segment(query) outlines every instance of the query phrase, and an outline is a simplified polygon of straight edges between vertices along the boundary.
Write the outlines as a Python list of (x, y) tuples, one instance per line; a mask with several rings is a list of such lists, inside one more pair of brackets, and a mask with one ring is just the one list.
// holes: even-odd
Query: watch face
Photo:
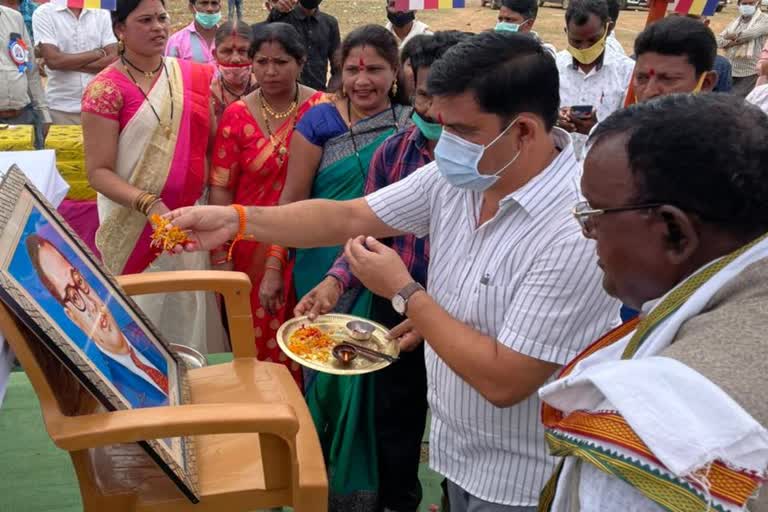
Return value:
[(405, 313), (406, 302), (401, 295), (398, 294), (393, 297), (392, 301), (392, 305), (395, 311), (401, 315)]

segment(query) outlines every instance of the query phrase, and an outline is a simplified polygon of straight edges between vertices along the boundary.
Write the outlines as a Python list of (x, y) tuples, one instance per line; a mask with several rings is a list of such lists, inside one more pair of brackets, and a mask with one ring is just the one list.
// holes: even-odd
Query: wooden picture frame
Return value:
[[(190, 403), (186, 377), (186, 367), (142, 312), (42, 195), (14, 165), (0, 182), (0, 298), (101, 404), (109, 411)], [(192, 503), (199, 502), (193, 442), (191, 436), (169, 439), (140, 441), (140, 445), (170, 478)]]

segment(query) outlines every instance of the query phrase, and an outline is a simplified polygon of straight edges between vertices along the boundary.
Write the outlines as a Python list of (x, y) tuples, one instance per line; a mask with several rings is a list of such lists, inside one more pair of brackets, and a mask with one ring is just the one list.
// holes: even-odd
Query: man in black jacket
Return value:
[(266, 22), (283, 22), (292, 25), (301, 35), (307, 51), (307, 61), (303, 68), (300, 79), (301, 83), (309, 87), (319, 90), (326, 90), (329, 81), (328, 73), (329, 63), (331, 69), (330, 84), (341, 74), (340, 64), (335, 60), (335, 55), (340, 46), (340, 35), (338, 22), (336, 18), (319, 10), (320, 0), (270, 0), (271, 10)]

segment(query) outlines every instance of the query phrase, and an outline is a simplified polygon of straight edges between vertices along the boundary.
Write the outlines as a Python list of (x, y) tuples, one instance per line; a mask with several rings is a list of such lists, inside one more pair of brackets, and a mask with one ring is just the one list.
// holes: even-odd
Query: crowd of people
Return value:
[[(415, 512), (423, 495), (418, 473), (427, 412), (431, 413), (429, 455), (431, 467), (445, 478), (446, 503), (455, 512), (604, 511), (768, 511), (768, 501), (759, 490), (768, 473), (768, 411), (759, 388), (768, 357), (763, 339), (768, 285), (768, 148), (768, 19), (755, 0), (739, 0), (739, 15), (716, 37), (705, 18), (671, 14), (640, 32), (629, 57), (614, 36), (620, 12), (617, 0), (570, 0), (563, 15), (568, 47), (559, 51), (535, 32), (537, 0), (502, 0), (495, 26), (477, 34), (431, 30), (410, 11), (398, 11), (392, 1), (381, 7), (388, 23), (359, 26), (341, 38), (338, 21), (314, 0), (273, 0), (263, 22), (245, 24), (239, 1), (231, 1), (225, 22), (219, 0), (189, 0), (190, 24), (172, 35), (165, 0), (119, 0), (114, 12), (45, 4), (34, 10), (26, 0), (0, 8), (0, 37), (11, 51), (0, 54), (0, 74), (9, 92), (0, 98), (0, 123), (35, 124), (40, 146), (50, 124), (82, 124), (89, 184), (99, 195), (95, 241), (104, 265), (116, 274), (211, 268), (244, 272), (252, 282), (251, 302), (258, 359), (285, 365), (307, 398), (328, 465), (331, 510)], [(376, 373), (352, 377), (308, 372), (279, 350), (277, 328), (294, 315), (313, 318), (329, 312), (347, 312), (385, 325), (402, 352), (398, 362)], [(214, 296), (201, 292), (136, 297), (136, 302), (167, 339), (207, 352), (227, 351), (226, 325)], [(160, 254), (150, 248), (151, 216), (164, 215), (192, 237), (182, 251)]]

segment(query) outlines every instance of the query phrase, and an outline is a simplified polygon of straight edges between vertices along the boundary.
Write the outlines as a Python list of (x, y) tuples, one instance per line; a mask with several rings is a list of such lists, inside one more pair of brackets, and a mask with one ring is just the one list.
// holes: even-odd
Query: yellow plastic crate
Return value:
[(23, 151), (34, 150), (34, 127), (31, 125), (10, 125), (0, 124), (0, 151)]
[(89, 185), (85, 168), (82, 129), (80, 125), (55, 125), (50, 128), (44, 148), (55, 150), (57, 167), (63, 178), (71, 186), (67, 195), (67, 199), (83, 200), (96, 199), (96, 193)]

